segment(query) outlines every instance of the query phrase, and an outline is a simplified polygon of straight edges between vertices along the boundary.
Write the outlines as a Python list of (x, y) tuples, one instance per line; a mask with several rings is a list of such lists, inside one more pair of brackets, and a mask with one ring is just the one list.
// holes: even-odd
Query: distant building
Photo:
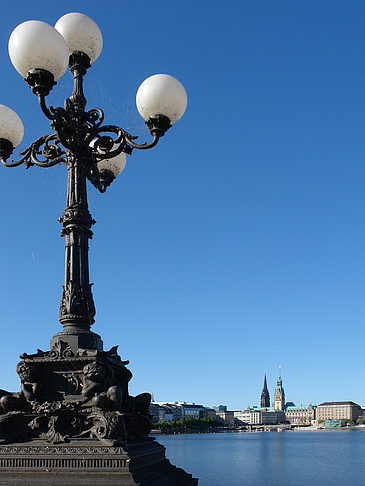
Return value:
[(266, 375), (265, 373), (264, 379), (264, 383), (262, 391), (261, 396), (260, 404), (261, 408), (265, 408), (270, 407), (270, 397), (269, 392), (267, 386)]
[(319, 405), (318, 404), (316, 416), (317, 421), (325, 421), (331, 419), (336, 419), (349, 420), (355, 422), (360, 416), (362, 419), (363, 413), (361, 407), (357, 404), (351, 401), (341, 401), (337, 402), (325, 402)]
[(277, 382), (277, 386), (274, 393), (274, 409), (283, 411), (285, 406), (285, 393), (282, 384), (281, 373), (279, 370), (279, 376)]
[(302, 406), (296, 406), (293, 404), (286, 404), (284, 409), (287, 422), (294, 424), (305, 425), (309, 425), (315, 420), (316, 416), (316, 407), (310, 404), (310, 405), (306, 407), (301, 405)]
[(325, 428), (335, 428), (342, 427), (346, 426), (346, 420), (342, 419), (326, 419), (325, 422)]
[(280, 410), (266, 410), (268, 409), (260, 411), (261, 415), (260, 419), (262, 424), (264, 425), (275, 424), (285, 423), (286, 421), (286, 417), (284, 412)]
[(170, 421), (174, 420), (173, 414), (171, 408), (168, 406), (164, 406), (153, 403), (151, 403), (149, 407), (149, 412), (152, 416), (152, 422), (166, 421)]
[[(315, 421), (315, 415), (316, 407), (312, 405), (307, 406), (297, 406), (292, 402), (285, 402), (285, 392), (283, 386), (280, 369), (276, 388), (274, 394), (274, 402), (273, 407), (270, 407), (270, 397), (267, 386), (266, 374), (265, 373), (263, 387), (260, 400), (261, 409), (265, 409), (269, 412), (278, 411), (285, 413), (285, 421), (282, 415), (278, 415), (278, 421), (287, 422), (295, 424), (311, 424), (314, 419)], [(273, 415), (271, 415), (266, 419), (261, 416), (258, 418), (251, 418), (256, 424), (258, 420), (262, 420), (264, 424), (267, 419), (271, 423), (275, 423), (276, 419), (272, 419)], [(236, 421), (240, 420), (238, 417)]]
[(250, 417), (251, 415), (249, 410), (245, 410), (243, 411), (234, 411), (234, 420), (236, 425), (245, 425), (250, 424)]
[(227, 406), (223, 405), (215, 405), (217, 406), (213, 406), (213, 409), (216, 411), (227, 411)]
[(227, 411), (216, 411), (216, 417), (222, 420), (223, 424), (227, 426), (233, 426), (235, 422), (234, 418), (234, 414), (235, 412), (225, 410)]
[(286, 421), (285, 413), (279, 410), (275, 410), (271, 408), (261, 408), (253, 407), (243, 411), (238, 411), (234, 412), (235, 423), (238, 425), (275, 425), (281, 423), (285, 423)]
[(216, 418), (216, 411), (212, 408), (205, 407), (204, 411), (203, 412), (203, 416), (206, 417), (212, 418)]
[(196, 405), (195, 403), (191, 403), (179, 402), (179, 405), (181, 409), (181, 416), (185, 418), (189, 417), (196, 418), (201, 418), (205, 415), (204, 414), (205, 407), (201, 405)]

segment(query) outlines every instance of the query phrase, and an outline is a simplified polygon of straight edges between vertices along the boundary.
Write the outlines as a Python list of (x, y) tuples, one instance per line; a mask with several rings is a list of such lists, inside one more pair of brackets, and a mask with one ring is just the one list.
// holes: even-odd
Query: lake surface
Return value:
[(251, 433), (243, 432), (204, 434), (183, 434), (158, 436), (156, 440), (165, 446), (168, 459), (175, 465), (181, 467), (199, 479), (199, 486), (365, 486), (365, 429), (356, 430), (336, 430), (267, 432)]

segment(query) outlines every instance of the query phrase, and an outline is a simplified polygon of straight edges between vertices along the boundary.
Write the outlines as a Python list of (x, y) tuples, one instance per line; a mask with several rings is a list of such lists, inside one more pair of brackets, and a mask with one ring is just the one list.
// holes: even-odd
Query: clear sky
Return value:
[[(209, 406), (222, 403), (235, 410), (258, 404), (265, 372), (272, 398), (280, 364), (287, 399), (297, 404), (318, 403), (327, 400), (352, 400), (365, 406), (364, 366), (365, 314), (365, 217), (364, 113), (365, 3), (361, 1), (200, 1), (124, 0), (104, 1), (12, 1), (2, 10), (0, 35), (1, 103), (12, 107), (24, 121), (25, 135), (20, 150), (50, 130), (34, 96), (8, 59), (7, 44), (11, 31), (21, 22), (35, 18), (53, 24), (65, 13), (79, 10), (96, 20), (104, 36), (104, 49), (84, 80), (88, 107), (104, 108), (106, 123), (118, 124), (145, 139), (150, 136), (135, 106), (135, 93), (144, 78), (157, 73), (173, 74), (185, 85), (188, 95), (188, 110), (153, 150), (136, 152), (128, 159), (126, 169), (103, 195), (89, 187), (89, 208), (97, 222), (90, 245), (91, 276), (97, 311), (94, 331), (102, 334), (105, 350), (119, 343), (122, 358), (131, 360), (131, 394), (152, 391), (157, 401), (192, 401)], [(66, 172), (64, 165), (48, 169), (21, 167), (12, 169), (0, 168), (1, 234), (0, 268), (1, 322), (1, 389), (19, 390), (19, 381), (15, 371), (19, 353), (49, 349), (49, 339), (60, 330), (58, 308), (63, 280), (64, 250), (58, 220), (65, 206)], [(72, 78), (68, 71), (51, 93), (47, 102), (58, 107), (72, 91)]]

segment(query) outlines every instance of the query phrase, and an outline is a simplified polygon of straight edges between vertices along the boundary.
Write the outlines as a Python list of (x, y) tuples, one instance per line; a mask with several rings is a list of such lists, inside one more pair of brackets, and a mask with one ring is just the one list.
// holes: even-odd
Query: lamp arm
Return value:
[[(94, 140), (93, 147), (93, 152), (98, 160), (112, 158), (123, 152), (131, 155), (133, 148), (140, 149), (148, 149), (153, 147), (158, 143), (160, 136), (159, 134), (154, 134), (152, 142), (148, 143), (138, 144), (133, 141), (139, 137), (130, 134), (120, 127), (113, 125), (105, 125), (91, 129), (86, 140), (90, 143)], [(116, 134), (114, 138), (109, 135), (101, 135), (105, 133)]]
[[(66, 163), (67, 159), (66, 154), (59, 146), (60, 141), (55, 133), (50, 135), (45, 135), (39, 138), (30, 145), (27, 149), (19, 154), (24, 156), (16, 161), (7, 162), (7, 158), (0, 150), (0, 159), (2, 164), (6, 167), (16, 167), (24, 164), (27, 169), (34, 165), (44, 168), (51, 167), (62, 162)], [(37, 156), (41, 156), (46, 160), (40, 160)]]
[(126, 134), (125, 139), (128, 145), (129, 145), (134, 148), (143, 150), (152, 148), (157, 145), (158, 142), (160, 138), (160, 136), (156, 134), (153, 135), (153, 139), (152, 142), (148, 143), (146, 142), (142, 144), (138, 144), (132, 141), (137, 138), (139, 137), (133, 136), (133, 137), (128, 134)]
[(52, 114), (50, 110), (48, 108), (46, 104), (45, 97), (44, 93), (38, 93), (37, 96), (40, 107), (44, 115), (50, 120), (55, 121), (57, 118), (56, 114)]

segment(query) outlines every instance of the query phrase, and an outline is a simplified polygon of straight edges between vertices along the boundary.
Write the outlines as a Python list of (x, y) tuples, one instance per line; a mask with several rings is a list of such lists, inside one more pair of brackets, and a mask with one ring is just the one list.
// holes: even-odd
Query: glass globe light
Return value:
[(182, 84), (175, 77), (165, 74), (156, 74), (143, 81), (138, 90), (136, 96), (136, 103), (138, 111), (144, 120), (148, 121), (149, 118), (158, 115), (163, 115), (167, 117), (172, 124), (179, 120), (184, 113), (187, 105), (187, 94)]
[(97, 24), (89, 17), (81, 13), (75, 13), (68, 13), (60, 18), (55, 25), (55, 29), (63, 36), (70, 52), (76, 51), (80, 51), (88, 55), (92, 63), (100, 56), (103, 44), (103, 40), (101, 32)]
[(23, 139), (24, 131), (24, 127), (22, 122), (20, 118), (15, 111), (4, 105), (0, 104), (0, 138), (10, 141), (14, 147), (18, 146)]
[(52, 73), (56, 81), (66, 72), (68, 64), (68, 58), (69, 54), (67, 46), (62, 36), (50, 25), (44, 22), (35, 20), (25, 22), (17, 26), (13, 31), (9, 39), (8, 49), (10, 58), (16, 70), (25, 78), (26, 78), (29, 71), (38, 68), (46, 70)]
[[(126, 163), (126, 154), (122, 152), (120, 154), (112, 158), (108, 159), (103, 159), (101, 160), (97, 163), (98, 171), (101, 172), (106, 170), (112, 172), (113, 176), (115, 177), (123, 171), (125, 167)], [(116, 144), (114, 148), (117, 148)]]

